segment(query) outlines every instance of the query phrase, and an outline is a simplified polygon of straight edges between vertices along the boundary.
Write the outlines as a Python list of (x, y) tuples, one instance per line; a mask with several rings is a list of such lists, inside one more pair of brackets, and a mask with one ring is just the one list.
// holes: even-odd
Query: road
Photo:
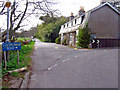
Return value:
[(37, 40), (35, 44), (35, 47), (34, 52), (32, 58), (33, 65), (32, 69), (32, 73), (29, 85), (28, 87), (31, 88), (117, 88), (118, 86), (118, 50), (116, 49), (75, 49), (67, 47), (62, 45), (58, 45), (53, 43), (44, 43)]

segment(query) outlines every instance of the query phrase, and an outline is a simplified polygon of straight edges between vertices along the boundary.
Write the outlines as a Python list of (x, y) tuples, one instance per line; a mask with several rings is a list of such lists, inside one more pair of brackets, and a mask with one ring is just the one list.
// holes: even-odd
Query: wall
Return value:
[(118, 36), (120, 40), (120, 16), (119, 14), (118, 21)]
[(99, 38), (118, 38), (118, 15), (114, 10), (109, 7), (109, 6), (106, 5), (92, 12), (89, 18), (88, 24), (90, 29), (91, 29), (92, 32), (96, 33), (96, 37)]

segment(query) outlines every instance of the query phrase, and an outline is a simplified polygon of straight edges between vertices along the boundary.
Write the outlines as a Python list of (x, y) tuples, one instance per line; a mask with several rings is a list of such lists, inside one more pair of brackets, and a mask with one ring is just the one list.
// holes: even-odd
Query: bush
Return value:
[[(61, 26), (62, 25), (67, 22), (67, 19), (64, 17), (59, 18), (57, 17), (55, 22), (53, 19), (52, 23), (50, 20), (50, 23), (48, 19), (46, 20), (49, 22), (44, 23), (43, 24), (38, 26), (37, 28), (38, 30), (37, 29), (36, 34), (37, 38), (39, 38), (44, 42), (55, 42), (55, 39), (60, 36), (57, 34), (59, 33)], [(49, 17), (52, 18), (54, 17)]]
[(59, 37), (55, 39), (55, 42), (58, 44), (60, 44), (60, 39), (62, 38)]
[(88, 25), (87, 26), (83, 28), (79, 28), (79, 32), (77, 38), (78, 40), (77, 47), (88, 48), (90, 41), (90, 35)]
[(18, 40), (17, 42), (21, 42), (21, 46), (25, 44), (24, 43), (22, 40)]
[(11, 76), (15, 77), (19, 77), (19, 72), (14, 72), (10, 73)]
[(67, 45), (66, 40), (65, 38), (62, 43), (63, 45)]

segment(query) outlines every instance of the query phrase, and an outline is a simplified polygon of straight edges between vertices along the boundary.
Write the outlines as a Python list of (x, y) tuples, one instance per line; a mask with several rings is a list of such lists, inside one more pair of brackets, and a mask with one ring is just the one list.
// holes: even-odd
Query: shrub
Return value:
[(14, 72), (10, 73), (11, 76), (15, 77), (19, 77), (19, 72)]
[(67, 45), (66, 40), (65, 38), (62, 43), (63, 45)]
[[(36, 31), (36, 35), (38, 39), (39, 38), (43, 40), (41, 41), (48, 42), (55, 42), (55, 40), (59, 35), (58, 34), (60, 30), (61, 26), (62, 25), (67, 22), (67, 18), (63, 17), (58, 18), (57, 16), (56, 21), (54, 20), (51, 21), (51, 19), (54, 17), (49, 17), (49, 20), (48, 18), (46, 24), (45, 22), (41, 25), (40, 25), (37, 27), (38, 31)], [(46, 18), (44, 17), (43, 17), (41, 18)]]
[(60, 37), (59, 37), (55, 39), (55, 42), (58, 44), (60, 44)]
[(24, 43), (22, 40), (18, 40), (17, 42), (21, 42), (21, 46), (25, 44)]
[(79, 28), (79, 32), (77, 38), (78, 40), (77, 47), (88, 48), (90, 41), (90, 35), (88, 25), (87, 26), (83, 28)]

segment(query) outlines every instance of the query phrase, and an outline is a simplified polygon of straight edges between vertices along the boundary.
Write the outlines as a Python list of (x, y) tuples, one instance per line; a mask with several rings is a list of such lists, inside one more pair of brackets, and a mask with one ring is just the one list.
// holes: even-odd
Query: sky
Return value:
[[(58, 9), (61, 14), (61, 15), (66, 16), (70, 16), (71, 12), (75, 14), (73, 15), (77, 15), (77, 14), (80, 8), (80, 6), (84, 6), (85, 10), (86, 11), (87, 11), (99, 5), (100, 4), (100, 0), (56, 0), (54, 1), (59, 3), (54, 5), (50, 8), (57, 9)], [(34, 27), (38, 25), (39, 24), (41, 24), (41, 20), (40, 22), (39, 17), (36, 17), (32, 16), (28, 19), (31, 21), (27, 21), (22, 24), (24, 25), (28, 25), (22, 28), (26, 30), (30, 29), (30, 27)], [(1, 21), (4, 21), (6, 16), (3, 17), (5, 18), (1, 17), (0, 18), (0, 28), (2, 25), (4, 25), (4, 28), (7, 26), (5, 21), (4, 23), (5, 24), (1, 24)], [(10, 0), (8, 1), (12, 1), (14, 0)], [(6, 1), (8, 0), (3, 0), (5, 1)], [(1, 2), (2, 0), (0, 0)]]
[(84, 6), (85, 10), (86, 11), (87, 11), (95, 7), (100, 4), (100, 0), (56, 0), (60, 3), (58, 5), (54, 6), (54, 8), (59, 9), (63, 16), (70, 16), (71, 12), (74, 13), (75, 16), (78, 12), (80, 8), (80, 6)]

